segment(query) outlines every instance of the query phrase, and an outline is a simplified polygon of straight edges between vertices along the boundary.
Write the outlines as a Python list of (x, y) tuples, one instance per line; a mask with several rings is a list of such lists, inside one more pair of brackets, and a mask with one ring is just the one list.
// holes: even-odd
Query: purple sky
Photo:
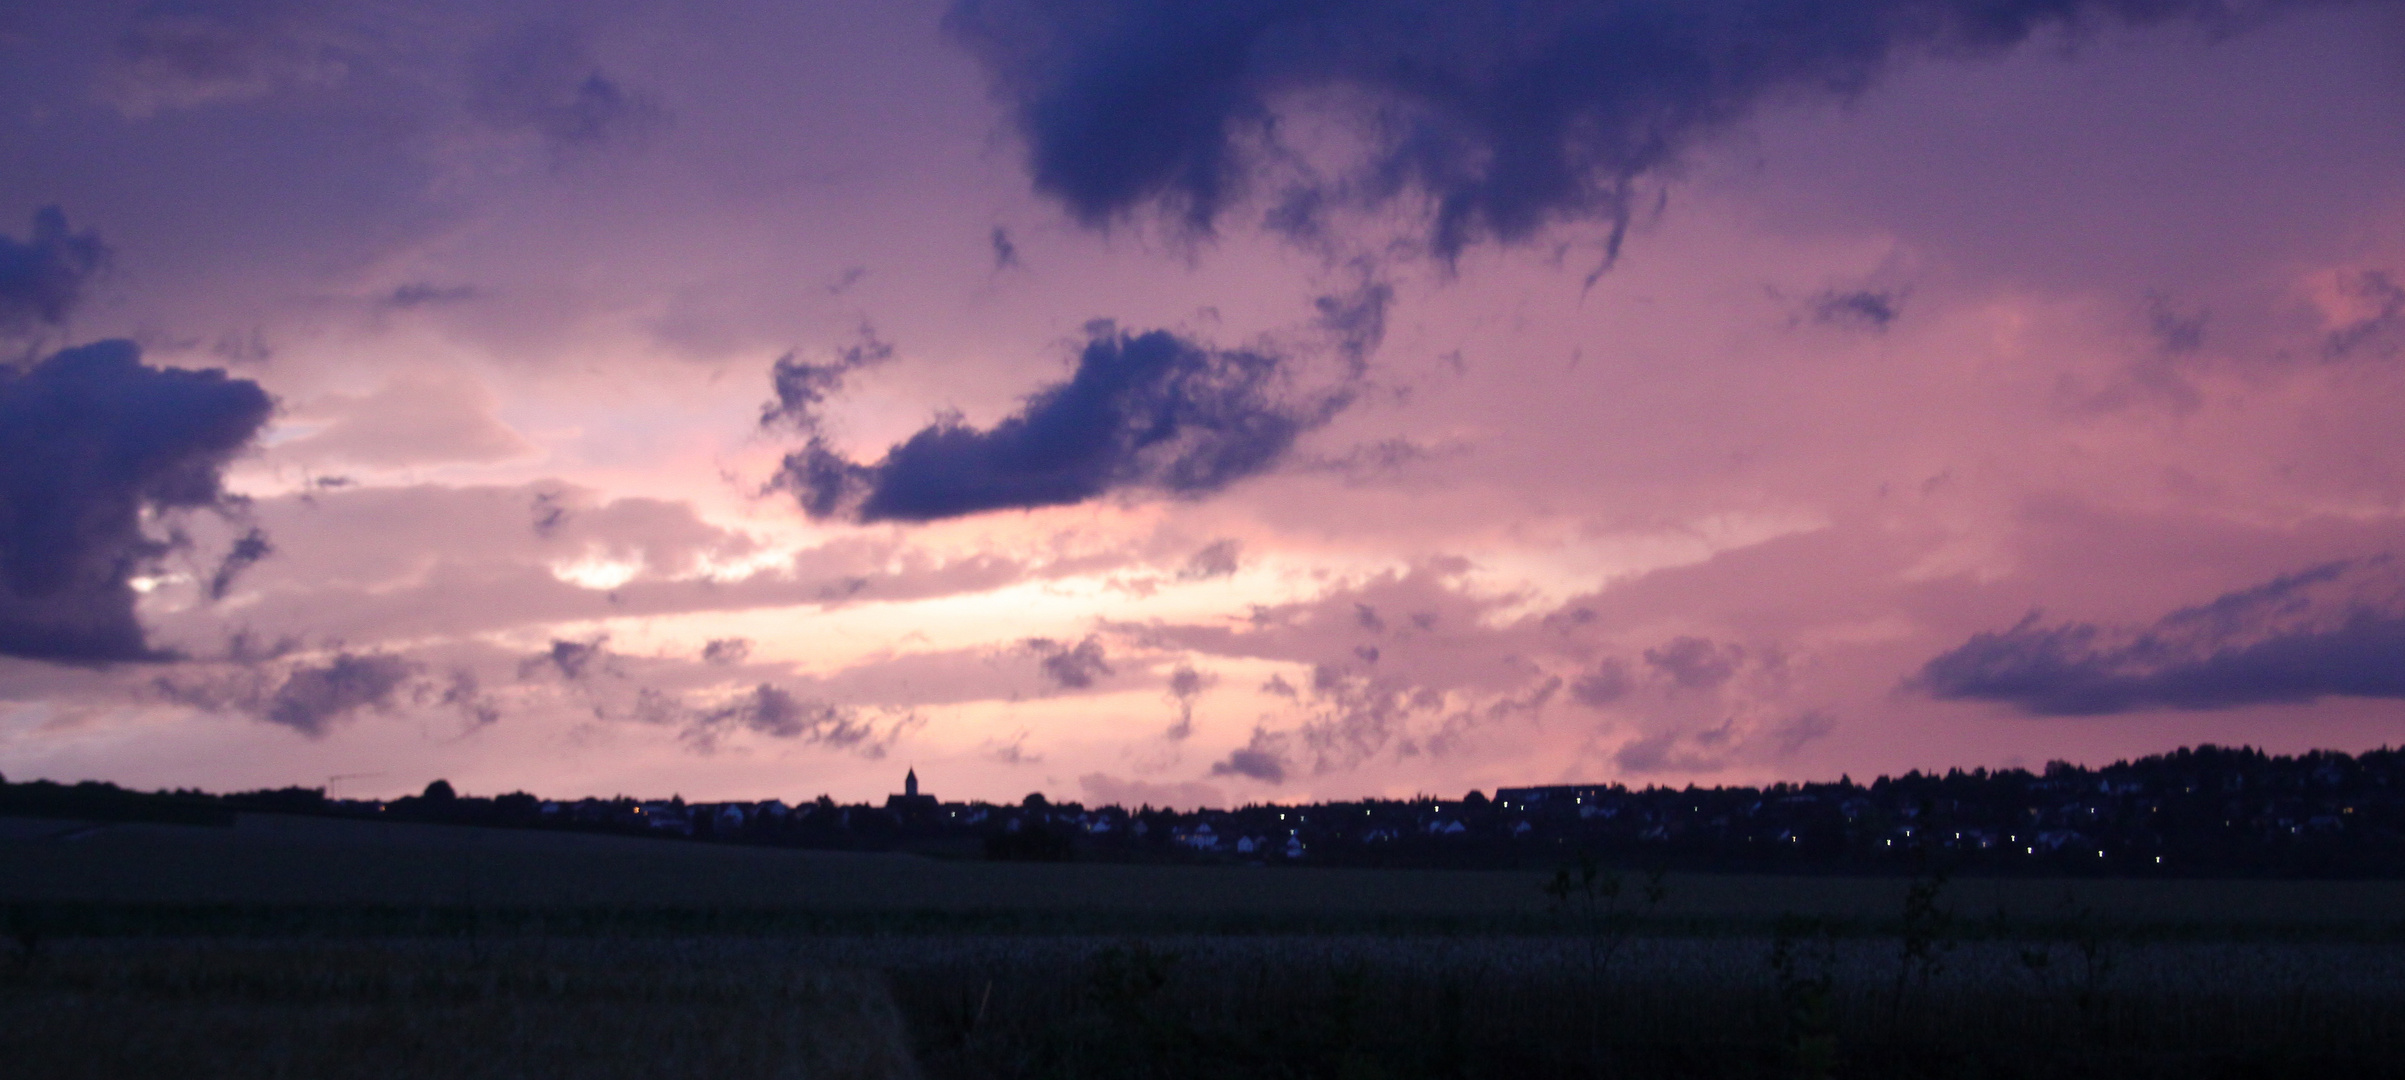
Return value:
[(329, 783), (337, 795), (401, 794), (440, 776), (469, 791), (874, 798), (911, 765), (940, 796), (1208, 803), (1410, 794), (1543, 782), (1728, 783), (2124, 757), (2205, 741), (2364, 750), (2405, 734), (2405, 6), (2375, 3), (2000, 4), (1933, 1), (968, 0), (667, 3), (99, 1), (0, 10), (0, 521), (0, 774), (217, 789)]

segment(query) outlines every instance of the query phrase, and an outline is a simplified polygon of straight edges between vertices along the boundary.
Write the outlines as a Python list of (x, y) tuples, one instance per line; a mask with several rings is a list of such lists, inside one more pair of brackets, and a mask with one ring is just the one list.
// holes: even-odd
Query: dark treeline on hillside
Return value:
[(1541, 786), (1465, 795), (1186, 811), (1056, 803), (1034, 794), (1019, 803), (951, 802), (913, 793), (874, 804), (840, 805), (831, 799), (708, 803), (630, 798), (546, 799), (523, 793), (464, 797), (439, 780), (420, 794), (387, 801), (335, 799), (312, 787), (212, 795), (196, 791), (141, 793), (102, 783), (0, 782), (0, 814), (227, 825), (238, 812), (313, 814), (397, 821), (627, 833), (701, 841), (1044, 861), (1073, 859), (1374, 866), (1531, 867), (1583, 856), (1660, 867), (1808, 872), (1903, 872), (1939, 864), (1961, 873), (2405, 877), (2405, 752), (2385, 748), (2356, 756), (2324, 750), (2293, 757), (2207, 745), (2095, 769), (2054, 762), (2041, 771), (1984, 769), (1765, 787)]

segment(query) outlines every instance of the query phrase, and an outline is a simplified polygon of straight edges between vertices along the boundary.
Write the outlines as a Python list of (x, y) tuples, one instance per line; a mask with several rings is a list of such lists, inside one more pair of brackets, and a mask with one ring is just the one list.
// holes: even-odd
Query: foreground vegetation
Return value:
[(152, 942), (133, 945), (85, 942), (36, 943), (13, 958), (0, 980), (0, 1071), (17, 1078), (303, 1078), (340, 1080), (523, 1078), (774, 1077), (882, 1080), (916, 1076), (900, 1022), (878, 976), (741, 962), (724, 954), (706, 963), (668, 951), (465, 949), (445, 944)]
[(1240, 952), (1142, 943), (1106, 945), (1078, 959), (969, 960), (896, 969), (894, 981), (930, 1074), (966, 1078), (1053, 1077), (2206, 1077), (2405, 1076), (2405, 1001), (2390, 987), (2334, 986), (2304, 977), (2316, 958), (2142, 950), (2087, 960), (2071, 942), (2022, 960), (2028, 945), (1955, 955), (1962, 972), (1900, 970), (1893, 942), (1844, 944), (1804, 933), (1768, 941), (1643, 942), (1599, 983), (1582, 963), (1511, 964), (1511, 950), (1363, 947)]
[(594, 1076), (1054, 1078), (2008, 1077), (2405, 1076), (2405, 952), (2303, 945), (2237, 946), (2058, 939), (1957, 944), (1922, 966), (1890, 939), (1831, 939), (1800, 923), (1771, 938), (1634, 939), (1600, 972), (1576, 939), (938, 937), (324, 940), (229, 941), (126, 939), (51, 942), (0, 967), (0, 1059), (19, 1077), (590, 1077)]

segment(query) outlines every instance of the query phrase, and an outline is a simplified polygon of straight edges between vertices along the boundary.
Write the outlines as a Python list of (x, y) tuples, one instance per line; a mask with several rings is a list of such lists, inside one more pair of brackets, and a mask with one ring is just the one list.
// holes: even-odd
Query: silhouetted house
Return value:
[(742, 807), (738, 804), (728, 803), (718, 808), (712, 822), (713, 832), (722, 836), (738, 834), (742, 830), (746, 816)]
[(1534, 809), (1549, 806), (1580, 806), (1591, 805), (1612, 793), (1612, 788), (1596, 785), (1549, 785), (1543, 786), (1498, 788), (1494, 798), (1494, 804), (1505, 809)]
[(2083, 834), (2073, 830), (2047, 830), (2037, 833), (2031, 846), (2031, 853), (2041, 849), (2047, 851), (2059, 851), (2069, 847), (2087, 847), (2090, 843)]
[(641, 819), (651, 829), (676, 833), (680, 835), (689, 836), (693, 834), (693, 825), (685, 807), (673, 803), (653, 802), (644, 804), (638, 810)]

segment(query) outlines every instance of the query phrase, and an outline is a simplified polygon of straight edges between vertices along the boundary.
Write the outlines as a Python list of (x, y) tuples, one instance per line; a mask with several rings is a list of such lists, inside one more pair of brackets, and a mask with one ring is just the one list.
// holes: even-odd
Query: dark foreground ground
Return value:
[(1890, 880), (1668, 876), (1654, 906), (1630, 874), (1618, 899), (1561, 906), (1529, 874), (993, 864), (255, 817), (232, 829), (0, 821), (0, 1075), (12, 1077), (1592, 1077), (2405, 1077), (2405, 888), (2383, 882), (1945, 882)]

